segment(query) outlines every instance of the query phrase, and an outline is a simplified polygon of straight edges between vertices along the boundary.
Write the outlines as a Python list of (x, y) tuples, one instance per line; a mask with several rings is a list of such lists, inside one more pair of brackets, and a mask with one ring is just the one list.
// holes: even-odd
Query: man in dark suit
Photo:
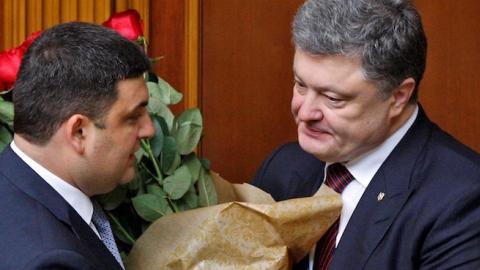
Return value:
[(146, 109), (148, 94), (143, 75), (150, 67), (149, 61), (141, 48), (113, 31), (97, 25), (76, 22), (58, 25), (44, 32), (30, 47), (24, 57), (13, 92), (14, 111), (14, 141), (0, 155), (0, 269), (122, 269), (122, 263), (107, 220), (92, 196), (109, 192), (119, 184), (129, 182), (134, 176), (134, 154), (139, 147), (139, 140), (154, 135), (154, 128)]
[(308, 0), (297, 12), (293, 25), (293, 38), (295, 46), (294, 69), (295, 82), (291, 107), (298, 129), (298, 142), (285, 145), (276, 150), (263, 164), (252, 183), (271, 193), (276, 200), (311, 196), (325, 180), (328, 186), (336, 181), (329, 167), (342, 172), (345, 189), (339, 189), (344, 205), (339, 220), (317, 244), (309, 256), (294, 266), (294, 269), (389, 269), (480, 269), (480, 156), (454, 139), (430, 121), (417, 101), (418, 89), (425, 68), (426, 52), (426, 40), (419, 15), (412, 4), (405, 0)]

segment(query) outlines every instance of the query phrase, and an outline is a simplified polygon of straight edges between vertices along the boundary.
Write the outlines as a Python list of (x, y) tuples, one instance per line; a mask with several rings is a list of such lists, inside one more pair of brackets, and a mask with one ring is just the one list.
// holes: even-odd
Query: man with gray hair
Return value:
[(340, 218), (319, 241), (308, 257), (294, 265), (294, 269), (480, 269), (480, 155), (457, 141), (429, 120), (417, 99), (420, 84), (425, 68), (427, 44), (420, 17), (414, 6), (408, 0), (308, 0), (298, 10), (293, 23), (293, 37), (295, 52), (293, 67), (294, 81), (291, 109), (298, 128), (298, 143), (290, 143), (279, 148), (264, 162), (253, 181), (255, 185), (269, 192), (276, 200), (282, 200), (313, 195), (323, 182), (341, 194), (343, 205)]

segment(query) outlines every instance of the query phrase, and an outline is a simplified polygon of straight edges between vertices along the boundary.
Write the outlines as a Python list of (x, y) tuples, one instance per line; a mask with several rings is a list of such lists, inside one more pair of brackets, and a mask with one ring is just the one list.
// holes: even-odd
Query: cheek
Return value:
[(291, 101), (291, 110), (293, 115), (296, 116), (297, 116), (299, 110), (301, 106), (301, 98), (297, 96), (299, 95), (294, 94)]
[(138, 128), (136, 127), (128, 127), (122, 131), (121, 136), (119, 130), (119, 135), (117, 138), (117, 143), (119, 143), (125, 147), (129, 147), (128, 146), (136, 143), (138, 136)]

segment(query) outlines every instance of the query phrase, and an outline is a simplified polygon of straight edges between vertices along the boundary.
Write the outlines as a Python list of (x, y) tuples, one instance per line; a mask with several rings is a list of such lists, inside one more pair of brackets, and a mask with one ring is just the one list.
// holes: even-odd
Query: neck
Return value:
[(68, 166), (69, 162), (62, 153), (63, 153), (63, 149), (61, 147), (57, 147), (54, 142), (50, 141), (43, 145), (36, 144), (29, 141), (20, 135), (18, 134), (14, 134), (14, 142), (16, 146), (30, 158), (43, 167), (63, 180), (72, 185), (76, 187), (75, 183), (67, 172), (69, 171)]
[(389, 136), (396, 132), (402, 126), (405, 124), (414, 112), (417, 105), (416, 103), (408, 103), (399, 115), (391, 119), (392, 122), (391, 127), (389, 132)]

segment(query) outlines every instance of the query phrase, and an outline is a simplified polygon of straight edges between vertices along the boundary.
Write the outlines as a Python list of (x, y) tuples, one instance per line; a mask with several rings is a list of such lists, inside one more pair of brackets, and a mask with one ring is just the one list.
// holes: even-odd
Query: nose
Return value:
[(141, 126), (139, 130), (139, 136), (141, 139), (152, 138), (155, 134), (156, 131), (152, 121), (151, 117), (147, 114), (145, 118), (144, 122)]
[(323, 113), (321, 108), (321, 104), (320, 100), (316, 98), (316, 95), (313, 95), (311, 92), (302, 97), (301, 103), (300, 101), (298, 107), (297, 117), (299, 121), (317, 121), (322, 119), (323, 117)]

